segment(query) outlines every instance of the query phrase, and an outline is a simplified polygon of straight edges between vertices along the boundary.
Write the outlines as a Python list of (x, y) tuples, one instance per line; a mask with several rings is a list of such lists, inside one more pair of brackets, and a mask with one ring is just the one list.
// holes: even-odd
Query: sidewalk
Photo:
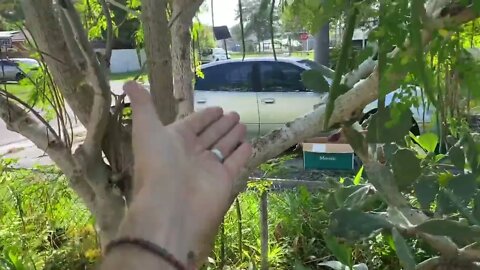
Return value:
[[(37, 148), (32, 142), (25, 138), (21, 136), (22, 140), (17, 140), (17, 141), (2, 145), (0, 145), (0, 157), (5, 158), (9, 158), (18, 159), (17, 166), (20, 167), (32, 167), (36, 165), (49, 165), (53, 164), (50, 158), (46, 155), (45, 151)], [(83, 126), (79, 126), (73, 129), (73, 142), (72, 153), (84, 140), (86, 135), (86, 131)]]

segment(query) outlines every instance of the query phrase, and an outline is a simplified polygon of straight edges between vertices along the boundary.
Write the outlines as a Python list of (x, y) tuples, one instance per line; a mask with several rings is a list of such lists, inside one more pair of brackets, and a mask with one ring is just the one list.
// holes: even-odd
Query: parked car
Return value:
[[(200, 66), (204, 77), (197, 77), (194, 89), (194, 107), (196, 111), (207, 107), (216, 106), (222, 107), (225, 112), (234, 111), (240, 114), (241, 120), (247, 127), (247, 134), (249, 138), (258, 137), (283, 126), (288, 122), (311, 112), (316, 108), (318, 104), (325, 100), (325, 94), (316, 92), (306, 88), (302, 82), (301, 75), (304, 71), (311, 69), (320, 70), (329, 84), (332, 83), (333, 70), (309, 60), (293, 58), (278, 58), (276, 62), (273, 58), (249, 58), (244, 60), (230, 60), (214, 62)], [(418, 109), (412, 106), (413, 119), (412, 132), (418, 136), (424, 126), (422, 122), (429, 124), (431, 119), (432, 109), (426, 110), (424, 116), (422, 108)], [(365, 106), (363, 121), (377, 110), (377, 100)], [(399, 101), (398, 95), (402, 91), (398, 89), (386, 96), (386, 106)], [(419, 93), (420, 89), (415, 89)], [(421, 94), (416, 94), (420, 98)]]
[(37, 60), (28, 58), (11, 58), (7, 59), (0, 59), (0, 81), (19, 81), (38, 69), (40, 65)]
[(201, 51), (201, 57), (200, 55), (201, 63), (203, 64), (218, 61), (231, 59), (228, 53), (222, 48), (208, 48), (210, 49), (205, 49)]
[[(203, 78), (196, 78), (195, 89), (195, 111), (210, 106), (221, 106), (226, 111), (235, 111), (239, 113), (243, 122), (247, 125), (248, 137), (256, 137), (265, 134), (284, 125), (288, 122), (313, 111), (315, 106), (321, 102), (325, 94), (314, 92), (303, 85), (301, 78), (303, 72), (312, 68), (321, 70), (328, 83), (332, 82), (333, 71), (326, 67), (309, 60), (293, 58), (278, 58), (276, 62), (273, 58), (251, 58), (243, 60), (233, 60), (223, 61), (202, 65)], [(411, 107), (414, 118), (413, 133), (419, 135), (420, 131), (416, 126), (421, 121), (430, 122), (430, 111), (426, 112), (424, 120), (423, 110)], [(377, 107), (377, 100), (364, 108), (365, 118), (375, 112)], [(400, 89), (386, 95), (386, 105), (396, 102), (395, 93), (400, 93)]]

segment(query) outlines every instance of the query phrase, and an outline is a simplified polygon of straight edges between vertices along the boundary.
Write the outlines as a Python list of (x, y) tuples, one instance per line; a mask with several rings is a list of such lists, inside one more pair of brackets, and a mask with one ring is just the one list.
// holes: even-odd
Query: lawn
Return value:
[(1, 87), (1, 89), (6, 91), (20, 98), (25, 101), (26, 100), (30, 97), (31, 91), (32, 91), (34, 86), (32, 85), (22, 85), (15, 83), (2, 83), (0, 87)]
[[(110, 80), (115, 81), (124, 81), (132, 79), (139, 75), (139, 72), (141, 71), (132, 71), (134, 72), (118, 73), (111, 73), (110, 76)], [(146, 74), (144, 71), (141, 76), (146, 76)]]

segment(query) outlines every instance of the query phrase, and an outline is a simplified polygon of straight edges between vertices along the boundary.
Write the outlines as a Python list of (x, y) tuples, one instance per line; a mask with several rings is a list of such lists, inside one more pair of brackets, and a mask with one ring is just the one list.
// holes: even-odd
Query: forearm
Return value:
[[(145, 201), (142, 199), (152, 197), (145, 194), (140, 193), (137, 198), (132, 204), (123, 222), (119, 229), (118, 238), (128, 237), (146, 240), (163, 248), (173, 255), (176, 259), (185, 264), (187, 263), (187, 257), (192, 239), (184, 221), (185, 214), (181, 205), (172, 206), (158, 205), (150, 201)], [(119, 269), (174, 269), (161, 257), (134, 245), (128, 244), (123, 244), (112, 249), (105, 258), (102, 266), (102, 270)]]

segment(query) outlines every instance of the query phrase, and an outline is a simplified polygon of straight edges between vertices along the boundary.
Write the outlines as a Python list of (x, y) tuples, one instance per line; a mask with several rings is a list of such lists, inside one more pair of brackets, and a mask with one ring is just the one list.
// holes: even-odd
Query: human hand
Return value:
[[(133, 201), (123, 230), (124, 234), (129, 231), (152, 240), (166, 248), (174, 246), (171, 252), (185, 259), (188, 251), (193, 251), (201, 257), (207, 252), (225, 213), (228, 209), (234, 179), (238, 177), (252, 152), (251, 146), (244, 142), (247, 127), (239, 123), (239, 116), (235, 113), (223, 114), (222, 108), (209, 108), (193, 114), (186, 118), (167, 126), (163, 125), (157, 115), (149, 93), (136, 82), (130, 81), (123, 86), (131, 101), (133, 122), (132, 140), (135, 164), (134, 169), (135, 176)], [(222, 163), (210, 149), (218, 149), (225, 158)], [(180, 247), (178, 242), (183, 242)]]

